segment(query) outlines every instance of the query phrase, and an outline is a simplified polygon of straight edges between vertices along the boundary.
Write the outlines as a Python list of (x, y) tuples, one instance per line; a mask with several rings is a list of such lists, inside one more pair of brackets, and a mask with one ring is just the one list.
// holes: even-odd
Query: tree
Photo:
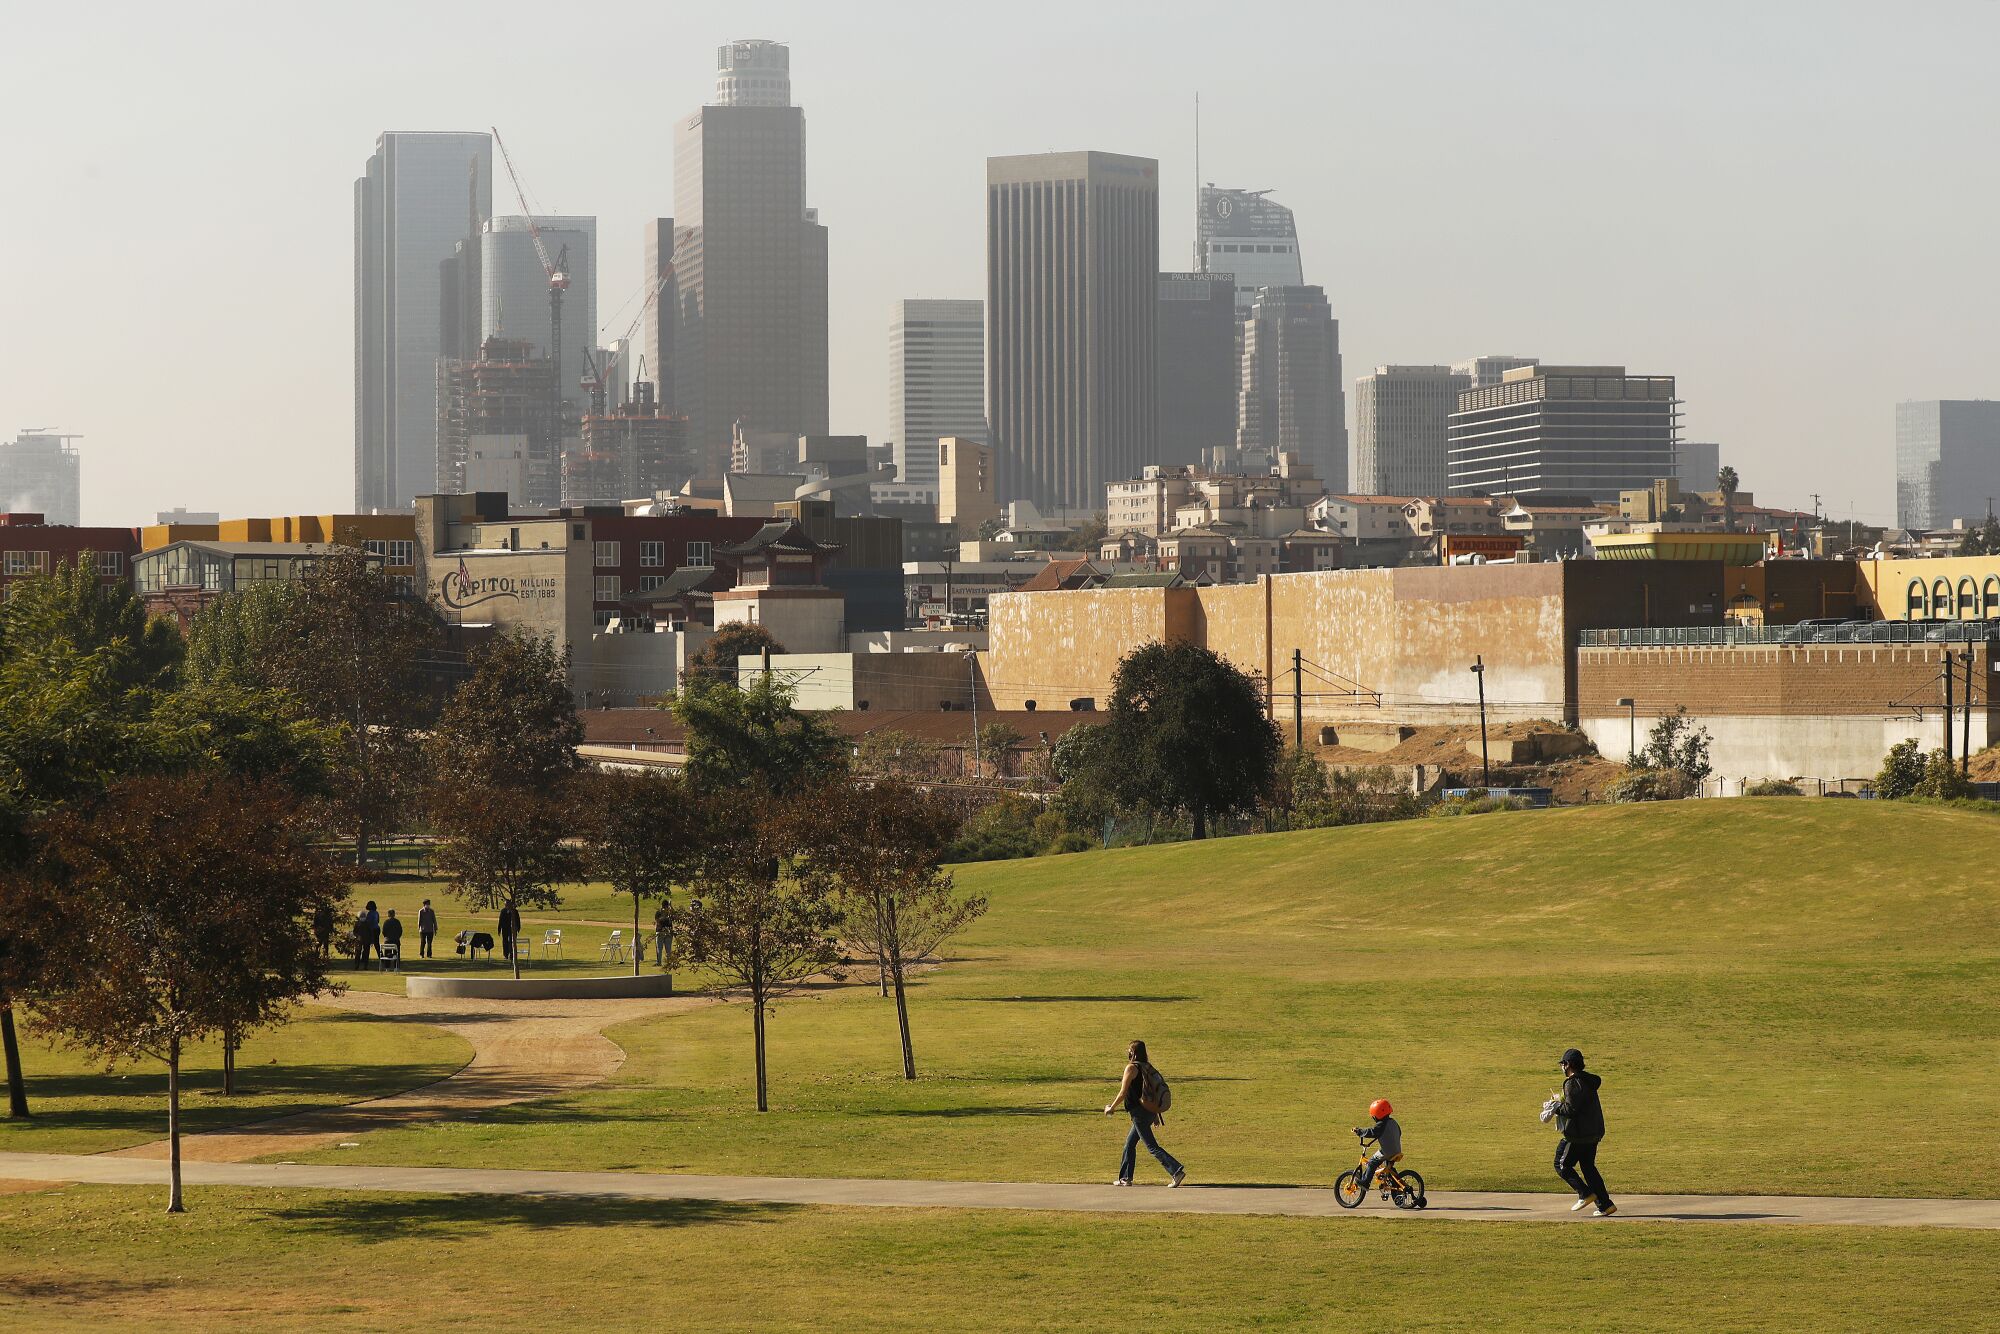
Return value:
[(552, 788), (580, 767), (577, 749), (584, 736), (571, 691), (566, 655), (549, 638), (504, 630), (472, 656), (473, 675), (450, 696), (429, 739), (433, 777), (451, 788), (467, 782), (527, 788)]
[(689, 679), (725, 680), (733, 685), (737, 682), (739, 662), (744, 657), (758, 658), (766, 651), (774, 655), (786, 652), (782, 643), (764, 626), (748, 622), (732, 622), (716, 630), (688, 661), (687, 674)]
[(906, 964), (927, 956), (987, 909), (984, 897), (957, 895), (951, 874), (940, 863), (957, 827), (957, 813), (949, 803), (894, 779), (839, 789), (817, 811), (820, 820), (803, 859), (802, 879), (827, 876), (842, 907), (847, 938), (873, 953), (894, 992), (905, 1079), (916, 1079), (905, 986)]
[(1734, 532), (1734, 499), (1739, 487), (1739, 477), (1734, 467), (1724, 466), (1717, 473), (1717, 485), (1722, 497), (1724, 515), (1725, 531)]
[(188, 683), (269, 686), (275, 684), (274, 667), (293, 627), (294, 584), (262, 581), (220, 596), (197, 611), (189, 621), (183, 676)]
[(640, 974), (639, 942), (642, 904), (648, 899), (660, 902), (670, 913), (665, 955), (670, 989), (674, 939), (671, 923), (673, 889), (690, 878), (705, 836), (701, 804), (694, 800), (680, 774), (607, 773), (591, 776), (583, 791), (591, 829), (590, 869), (616, 892), (631, 895), (633, 915), (633, 975)]
[(337, 907), (347, 890), (326, 860), (312, 850), (296, 804), (288, 796), (230, 778), (198, 776), (122, 779), (101, 796), (54, 812), (37, 821), (37, 855), (28, 870), (5, 878), (0, 910), (27, 923), (50, 967), (36, 996), (35, 1020), (72, 1044), (114, 1061), (144, 1056), (163, 1061), (168, 1075), (169, 1212), (183, 1211), (180, 1147), (180, 1066), (188, 1046), (212, 1035), (238, 1035), (277, 1020), (293, 1003), (330, 985), (309, 926), (317, 907)]
[(88, 552), (47, 572), (16, 583), (0, 611), (0, 641), (9, 660), (28, 663), (74, 655), (92, 659), (109, 678), (107, 684), (126, 690), (170, 685), (184, 649), (178, 628), (170, 619), (150, 619), (128, 586), (100, 583), (93, 554)]
[[(580, 855), (565, 842), (573, 824), (567, 789), (554, 792), (473, 782), (433, 806), (441, 840), (433, 855), (433, 867), (447, 879), (447, 890), (476, 913), (506, 908), (550, 909), (560, 905), (559, 885), (578, 880), (582, 870)], [(520, 950), (512, 951), (513, 976), (520, 977)]]
[(945, 773), (944, 749), (935, 741), (895, 729), (881, 729), (863, 734), (855, 744), (856, 756), (853, 764), (859, 772), (874, 776), (892, 776), (916, 779), (937, 779)]
[(1694, 792), (1698, 793), (1702, 784), (1712, 771), (1710, 760), (1710, 737), (1706, 730), (1695, 725), (1683, 706), (1677, 706), (1675, 713), (1661, 716), (1649, 731), (1647, 742), (1637, 757), (1639, 764), (1650, 769), (1675, 771), (1683, 777)]
[(1913, 795), (1925, 777), (1926, 761), (1916, 738), (1907, 738), (1891, 747), (1874, 782), (1874, 791), (1879, 799), (1898, 800)]
[(778, 680), (756, 677), (740, 686), (721, 680), (697, 680), (686, 683), (669, 704), (675, 716), (686, 730), (687, 770), (694, 785), (704, 790), (760, 787), (782, 795), (816, 784), (844, 768), (846, 744), (820, 718), (793, 709), (793, 690)]
[(1190, 643), (1152, 643), (1140, 647), (1123, 657), (1114, 676), (1103, 756), (1098, 761), (1109, 770), (1111, 790), (1128, 804), (1188, 815), (1196, 839), (1205, 838), (1210, 818), (1249, 810), (1270, 789), (1280, 748), (1279, 732), (1266, 714), (1256, 683), (1213, 651)]
[(994, 515), (981, 522), (977, 530), (977, 538), (983, 542), (996, 541), (1007, 529), (1007, 518), (1003, 515)]
[(1072, 532), (1071, 542), (1073, 549), (1084, 551), (1089, 557), (1095, 557), (1108, 535), (1108, 520), (1106, 512), (1099, 511)]
[(423, 771), (418, 732), (431, 710), (430, 668), (443, 641), (443, 628), (428, 606), (404, 594), (385, 572), (355, 547), (336, 543), (291, 588), (285, 630), (270, 647), (270, 682), (288, 691), (306, 716), (341, 728), (344, 741), (331, 800), (333, 817), (352, 834), (357, 864), (365, 864), (372, 839), (421, 790)]
[(982, 725), (976, 735), (978, 750), (985, 764), (996, 777), (1007, 777), (1013, 772), (1014, 750), (1024, 739), (1022, 734), (1004, 721), (993, 721)]
[(690, 888), (693, 896), (681, 919), (690, 957), (708, 967), (712, 991), (742, 990), (752, 1005), (757, 1111), (768, 1111), (766, 1021), (774, 1002), (814, 974), (837, 973), (840, 906), (827, 876), (792, 876), (787, 865), (814, 824), (813, 804), (827, 800), (825, 794), (808, 790), (786, 797), (766, 792), (710, 791), (699, 797), (706, 834)]
[(1963, 556), (2000, 554), (2000, 519), (1989, 513), (1985, 521), (1968, 530), (1961, 541), (1957, 554)]

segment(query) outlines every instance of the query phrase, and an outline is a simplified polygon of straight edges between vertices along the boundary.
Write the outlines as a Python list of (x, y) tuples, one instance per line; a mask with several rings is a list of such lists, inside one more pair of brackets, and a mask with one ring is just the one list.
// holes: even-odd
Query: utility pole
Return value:
[(1973, 679), (1974, 655), (1970, 647), (1961, 651), (1960, 657), (1965, 669), (1964, 694), (1964, 728), (1961, 747), (1961, 775), (1969, 778), (1969, 762), (1971, 750), (1973, 712)]
[(976, 671), (976, 651), (968, 651), (964, 656), (968, 666), (969, 692), (971, 696), (972, 728), (972, 778), (976, 782), (980, 775), (978, 705)]
[(1488, 751), (1488, 740), (1484, 686), (1484, 678), (1483, 655), (1476, 655), (1475, 663), (1470, 669), (1475, 676), (1478, 687), (1478, 694), (1480, 721), (1482, 769), (1482, 786), (1490, 787), (1490, 765)]
[(1943, 659), (1944, 712), (1943, 747), (1947, 765), (1951, 764), (1953, 757), (1953, 724), (1955, 717), (1954, 694), (1955, 669), (1950, 652), (1946, 649)]
[(1293, 656), (1294, 696), (1294, 718), (1295, 746), (1303, 750), (1303, 725), (1302, 650), (1295, 647)]

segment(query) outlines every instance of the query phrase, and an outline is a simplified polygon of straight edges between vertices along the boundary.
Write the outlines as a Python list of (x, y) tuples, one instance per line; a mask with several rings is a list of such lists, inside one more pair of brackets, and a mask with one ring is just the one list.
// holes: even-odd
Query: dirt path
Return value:
[[(388, 993), (351, 991), (316, 1002), (393, 1021), (429, 1024), (466, 1038), (475, 1052), (468, 1064), (441, 1081), (386, 1097), (185, 1137), (181, 1143), (184, 1161), (232, 1162), (327, 1147), (370, 1130), (457, 1117), (472, 1112), (541, 1098), (607, 1080), (625, 1060), (625, 1052), (602, 1033), (610, 1025), (667, 1013), (682, 1012), (717, 1003), (709, 996), (604, 1000), (534, 1000), (414, 999)], [(169, 1154), (165, 1140), (99, 1156), (164, 1160)]]
[[(1333, 1218), (1347, 1216), (1330, 1189), (1235, 1185), (1113, 1188), (1108, 1185), (673, 1175), (640, 1173), (192, 1162), (183, 1171), (189, 1184), (451, 1195), (534, 1195), (658, 1201), (689, 1200), (861, 1207), (1008, 1209), (1067, 1212), (1268, 1215)], [(1620, 1195), (1618, 1215), (1602, 1220), (1570, 1211), (1567, 1193), (1438, 1192), (1423, 1211), (1402, 1211), (1371, 1201), (1351, 1216), (1413, 1223), (1501, 1221), (1616, 1226), (1639, 1223), (1687, 1223), (2000, 1229), (2000, 1200), (1803, 1197)], [(166, 1180), (163, 1164), (97, 1156), (0, 1153), (0, 1176), (34, 1181), (158, 1185)]]

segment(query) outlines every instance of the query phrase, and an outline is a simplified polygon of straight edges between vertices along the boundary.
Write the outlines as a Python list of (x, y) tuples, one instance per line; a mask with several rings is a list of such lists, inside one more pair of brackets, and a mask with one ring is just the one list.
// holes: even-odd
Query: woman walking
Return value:
[(1187, 1176), (1185, 1167), (1157, 1143), (1152, 1128), (1163, 1121), (1161, 1101), (1155, 1091), (1165, 1082), (1150, 1065), (1145, 1042), (1134, 1040), (1128, 1049), (1127, 1062), (1116, 1098), (1103, 1109), (1110, 1116), (1121, 1107), (1130, 1115), (1131, 1123), (1115, 1186), (1131, 1186), (1136, 1164), (1136, 1148), (1141, 1141), (1170, 1176), (1170, 1187), (1179, 1187)]

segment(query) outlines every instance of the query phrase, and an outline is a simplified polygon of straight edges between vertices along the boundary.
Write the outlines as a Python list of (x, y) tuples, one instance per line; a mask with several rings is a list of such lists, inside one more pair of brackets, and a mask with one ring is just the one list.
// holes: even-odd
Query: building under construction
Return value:
[(438, 364), (438, 490), (444, 494), (503, 491), (526, 507), (551, 507), (559, 503), (562, 488), (556, 362), (536, 355), (530, 342), (496, 337), (484, 339), (475, 360), (442, 359)]
[(633, 383), (631, 400), (611, 412), (598, 411), (583, 417), (580, 440), (564, 447), (562, 465), (562, 501), (564, 505), (616, 505), (623, 500), (678, 489), (695, 470), (689, 451), (687, 418), (660, 411), (653, 383), (643, 380)]

